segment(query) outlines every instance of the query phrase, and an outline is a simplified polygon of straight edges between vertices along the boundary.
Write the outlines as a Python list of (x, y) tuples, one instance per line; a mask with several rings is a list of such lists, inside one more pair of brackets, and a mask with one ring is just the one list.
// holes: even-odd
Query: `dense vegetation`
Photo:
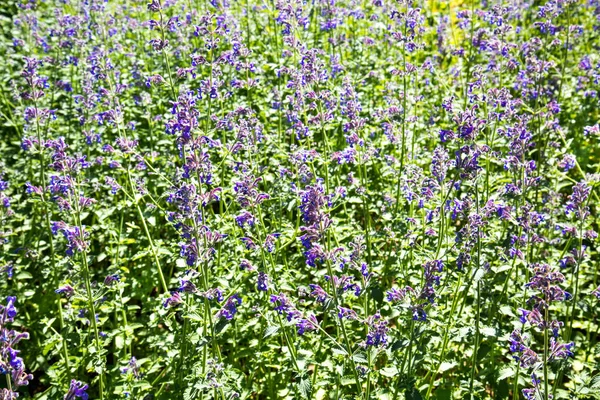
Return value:
[(597, 241), (600, 171), (600, 2), (596, 0), (499, 0), (495, 1), (383, 0), (113, 0), (4, 0), (0, 6), (0, 296), (0, 399), (303, 399), (600, 399), (599, 294)]

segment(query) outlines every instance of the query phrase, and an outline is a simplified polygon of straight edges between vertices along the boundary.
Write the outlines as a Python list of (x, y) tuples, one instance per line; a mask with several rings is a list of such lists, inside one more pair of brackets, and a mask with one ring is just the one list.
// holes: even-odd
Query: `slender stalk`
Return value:
[[(343, 319), (341, 319), (339, 324), (343, 337), (347, 352), (350, 358), (351, 363), (356, 386), (358, 393), (360, 393), (362, 398), (362, 385), (361, 385), (355, 361), (353, 357), (353, 352), (348, 337), (345, 327)], [(330, 280), (331, 287), (336, 308), (341, 304), (338, 297), (337, 290), (333, 283), (333, 276), (334, 276), (330, 260), (326, 260), (326, 265), (329, 276), (332, 277)], [(327, 233), (327, 249), (329, 249), (330, 235), (329, 230)]]
[[(44, 154), (44, 150), (42, 146), (42, 135), (39, 123), (37, 100), (34, 100), (34, 107), (36, 111), (36, 116), (35, 120), (36, 124), (36, 132), (39, 148), (40, 175), (42, 190), (41, 198), (42, 204), (42, 212), (45, 218), (46, 227), (50, 249), (50, 259), (52, 271), (53, 274), (57, 274), (56, 260), (55, 256), (54, 239), (51, 233), (51, 225), (50, 214), (47, 205), (45, 196), (46, 194), (46, 164)], [(59, 314), (60, 335), (62, 344), (62, 352), (65, 364), (68, 372), (70, 369), (69, 356), (67, 342), (61, 332), (64, 332), (65, 326), (62, 305), (60, 295), (57, 298), (57, 306)]]
[(461, 281), (462, 275), (459, 275), (458, 279), (453, 296), (453, 301), (449, 315), (449, 321), (445, 321), (445, 327), (443, 340), (439, 358), (435, 368), (428, 373), (428, 376), (430, 373), (430, 379), (428, 385), (428, 389), (425, 398), (430, 400), (431, 393), (433, 389), (434, 382), (440, 367), (445, 357), (448, 343), (449, 339), (449, 333), (450, 329), (454, 326), (454, 316), (457, 304), (458, 304), (458, 291), (461, 286)]
[[(99, 354), (99, 358), (102, 359), (102, 345), (100, 340), (99, 331), (96, 318), (96, 311), (93, 293), (91, 286), (91, 275), (87, 259), (87, 252), (85, 249), (80, 252), (83, 268), (85, 288), (86, 292), (88, 305), (91, 316), (90, 318), (93, 330), (95, 342), (95, 351)], [(79, 239), (83, 243), (85, 243), (85, 237), (84, 230), (81, 219), (81, 212), (79, 204), (79, 199), (74, 196), (71, 196), (71, 204), (75, 206), (74, 218), (79, 231)], [(104, 366), (101, 366), (99, 374), (99, 395), (101, 400), (104, 400)], [(79, 196), (79, 184), (76, 185), (76, 195)]]
[(477, 297), (476, 306), (477, 306), (476, 315), (475, 336), (473, 354), (471, 364), (472, 362), (471, 371), (470, 382), (469, 387), (469, 391), (471, 395), (471, 399), (475, 399), (475, 393), (473, 389), (476, 369), (478, 352), (480, 337), (480, 331), (479, 327), (480, 323), (480, 283), (481, 282), (477, 281), (477, 286), (476, 293)]
[(133, 184), (131, 174), (128, 166), (127, 173), (128, 179), (133, 196), (133, 199), (135, 203), (136, 210), (143, 227), (145, 235), (149, 242), (151, 252), (153, 256), (156, 267), (159, 274), (159, 279), (161, 287), (164, 293), (168, 293), (168, 287), (162, 270), (157, 251), (149, 231), (145, 218), (141, 209), (138, 201), (135, 195), (135, 188)]
[[(549, 344), (549, 329), (546, 325), (544, 328), (544, 345), (543, 364), (544, 386), (544, 390), (543, 399), (550, 400), (549, 394), (548, 385), (548, 366), (549, 348), (548, 350)], [(548, 322), (549, 315), (548, 306), (546, 303), (545, 308), (545, 314), (544, 321)]]
[(167, 69), (168, 76), (171, 95), (174, 102), (177, 98), (175, 90), (175, 86), (173, 82), (171, 70), (168, 56), (166, 52), (166, 39), (165, 32), (164, 19), (162, 11), (162, 4), (159, 8), (160, 23), (160, 27), (162, 43), (162, 53), (164, 62)]

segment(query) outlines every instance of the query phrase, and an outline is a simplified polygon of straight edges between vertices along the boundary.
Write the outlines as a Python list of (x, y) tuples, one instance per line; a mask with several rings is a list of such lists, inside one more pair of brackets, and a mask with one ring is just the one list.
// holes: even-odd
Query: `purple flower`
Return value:
[(386, 292), (386, 297), (389, 302), (394, 303), (401, 301), (405, 298), (407, 290), (406, 289), (402, 289), (392, 288)]
[(245, 224), (246, 225), (253, 227), (255, 224), (255, 219), (253, 215), (247, 211), (242, 211), (239, 215), (235, 217), (236, 222), (240, 228), (243, 228)]
[(147, 7), (149, 11), (156, 12), (160, 11), (162, 9), (161, 5), (160, 0), (152, 0), (151, 2), (147, 4)]
[(420, 299), (426, 300), (432, 304), (436, 301), (435, 300), (436, 295), (434, 287), (440, 284), (440, 276), (435, 273), (443, 271), (443, 262), (440, 260), (427, 261), (423, 266), (424, 270), (424, 284), (418, 297)]
[(193, 267), (196, 263), (198, 256), (198, 248), (197, 244), (196, 239), (191, 239), (190, 243), (180, 243), (180, 256), (184, 257), (186, 258), (186, 262), (188, 266)]
[(318, 244), (313, 244), (311, 248), (304, 253), (306, 258), (306, 264), (312, 267), (316, 267), (317, 263), (323, 263), (326, 259), (326, 254), (322, 247)]
[(10, 262), (4, 265), (5, 266), (0, 267), (0, 272), (4, 272), (6, 273), (8, 278), (12, 278), (14, 274), (14, 270), (15, 268), (14, 263)]
[(587, 136), (589, 135), (600, 136), (600, 124), (597, 124), (593, 126), (588, 126), (584, 127), (584, 135)]
[(427, 314), (424, 310), (422, 305), (417, 305), (412, 307), (412, 318), (414, 321), (418, 321), (425, 322), (427, 319)]
[(252, 250), (256, 249), (257, 246), (256, 245), (252, 239), (248, 237), (243, 237), (239, 239), (244, 243), (244, 244), (247, 250)]
[(535, 326), (542, 330), (546, 327), (546, 323), (544, 320), (542, 315), (538, 309), (535, 308), (531, 311), (520, 309), (522, 314), (520, 318), (520, 322), (524, 324), (528, 322), (533, 326)]
[(433, 177), (440, 183), (444, 181), (448, 169), (448, 165), (449, 159), (448, 153), (442, 146), (438, 146), (434, 151), (430, 168)]
[(121, 188), (121, 187), (116, 181), (114, 178), (107, 176), (105, 176), (105, 184), (109, 186), (111, 194), (115, 195)]
[(311, 297), (315, 297), (317, 301), (323, 303), (328, 297), (328, 295), (322, 287), (316, 284), (310, 284), (309, 286), (312, 291), (310, 294)]
[(278, 294), (280, 295), (271, 295), (270, 302), (274, 304), (274, 309), (280, 314), (286, 314), (287, 321), (292, 321), (292, 319), (296, 318), (301, 316), (301, 314), (283, 293)]
[(387, 321), (383, 319), (379, 311), (377, 313), (367, 319), (367, 323), (369, 327), (369, 331), (366, 338), (365, 343), (368, 346), (373, 346), (382, 347), (387, 345), (387, 334), (389, 330)]
[(16, 297), (12, 296), (8, 296), (7, 299), (7, 306), (6, 304), (5, 309), (6, 316), (7, 316), (9, 321), (11, 321), (16, 317), (17, 313), (17, 311), (14, 304), (16, 301)]
[(272, 253), (275, 249), (275, 244), (276, 240), (280, 235), (279, 233), (275, 233), (273, 234), (269, 234), (266, 236), (264, 246), (267, 251), (267, 252)]
[(528, 288), (540, 291), (543, 296), (543, 299), (534, 299), (537, 306), (545, 307), (552, 301), (562, 301), (570, 299), (571, 295), (559, 287), (556, 283), (561, 283), (565, 281), (565, 278), (563, 274), (557, 271), (552, 270), (548, 264), (533, 264), (533, 275), (529, 283), (525, 284)]
[(550, 340), (549, 358), (548, 356), (549, 361), (556, 359), (563, 359), (571, 357), (574, 355), (573, 350), (574, 346), (574, 342), (566, 343), (559, 343), (554, 337), (551, 337)]
[(63, 294), (66, 296), (65, 297), (69, 298), (75, 293), (75, 289), (70, 285), (65, 285), (55, 290), (55, 293), (59, 294)]
[(537, 398), (536, 394), (538, 391), (538, 389), (536, 388), (524, 388), (526, 389), (522, 389), (522, 393), (525, 399), (528, 400), (537, 400)]
[(523, 339), (521, 335), (521, 331), (517, 329), (512, 332), (509, 339), (510, 347), (510, 351), (513, 353), (521, 353), (525, 350), (526, 346), (523, 343)]
[(224, 299), (222, 290), (218, 288), (212, 288), (205, 292), (199, 294), (201, 295), (201, 296), (206, 298), (209, 300), (215, 300), (220, 303)]
[(299, 335), (303, 335), (306, 331), (314, 331), (319, 329), (319, 325), (318, 321), (314, 315), (310, 314), (307, 318), (302, 318), (297, 321), (296, 324), (297, 331)]
[(172, 292), (171, 296), (164, 301), (163, 303), (163, 307), (166, 308), (170, 308), (178, 306), (178, 305), (183, 303), (183, 300), (180, 295), (179, 292)]
[(227, 320), (232, 320), (234, 316), (237, 312), (237, 307), (242, 304), (242, 300), (237, 293), (228, 298), (222, 309), (217, 312), (217, 317), (221, 318), (225, 318)]
[(141, 379), (142, 376), (139, 370), (139, 366), (135, 357), (131, 357), (126, 367), (122, 368), (121, 370), (122, 374), (131, 373), (135, 379)]
[(324, 215), (321, 209), (329, 202), (324, 194), (324, 189), (321, 184), (313, 186), (307, 186), (305, 190), (300, 193), (301, 204), (299, 207), (301, 211), (304, 222), (311, 224), (319, 223)]
[(120, 276), (117, 274), (112, 274), (105, 277), (104, 284), (107, 286), (111, 286), (113, 283), (121, 281), (120, 280)]
[(521, 367), (525, 368), (529, 368), (534, 366), (535, 364), (539, 362), (539, 358), (538, 354), (531, 349), (527, 347), (525, 347), (520, 358), (520, 363)]
[[(29, 339), (29, 333), (20, 333), (8, 327), (8, 324), (12, 322), (17, 315), (17, 311), (14, 305), (16, 301), (16, 297), (9, 295), (6, 306), (0, 305), (0, 373), (5, 374), (9, 385), (12, 385), (15, 389), (20, 386), (28, 385), (33, 376), (25, 372), (25, 367), (23, 359), (19, 355), (20, 351), (15, 348), (20, 340)], [(1, 389), (0, 396), (7, 399), (17, 399), (18, 393), (10, 391), (6, 389)]]
[(354, 310), (340, 306), (338, 306), (338, 318), (342, 319), (345, 318), (351, 320), (358, 320), (358, 315)]
[(262, 272), (258, 272), (258, 276), (257, 287), (259, 291), (268, 291), (268, 283), (269, 279), (266, 273)]
[(180, 282), (180, 286), (178, 289), (179, 292), (194, 293), (198, 292), (197, 291), (195, 284), (188, 279), (181, 279)]
[(69, 256), (73, 256), (75, 251), (79, 252), (83, 252), (87, 250), (88, 244), (84, 239), (90, 235), (85, 231), (85, 227), (80, 228), (76, 226), (69, 226), (65, 223), (61, 221), (57, 222), (53, 222), (51, 228), (53, 234), (55, 235), (59, 232), (62, 232), (64, 237), (67, 239), (67, 247), (66, 254)]
[(565, 212), (567, 216), (574, 214), (578, 220), (585, 220), (589, 214), (589, 208), (587, 205), (587, 200), (591, 192), (591, 187), (584, 182), (579, 182), (573, 186), (573, 191), (569, 198), (565, 208)]
[(249, 260), (245, 259), (242, 259), (240, 262), (240, 269), (249, 271), (253, 271), (256, 270), (256, 267), (252, 265), (252, 264)]
[(558, 164), (559, 168), (566, 172), (575, 167), (576, 163), (576, 161), (575, 157), (571, 154), (566, 154)]
[(77, 398), (81, 398), (83, 400), (88, 400), (88, 395), (85, 391), (88, 389), (88, 385), (76, 380), (72, 380), (70, 386), (69, 390), (65, 396), (64, 395), (64, 400), (73, 400)]
[(450, 140), (453, 140), (456, 136), (454, 132), (449, 130), (440, 130), (439, 134), (441, 143), (444, 143)]

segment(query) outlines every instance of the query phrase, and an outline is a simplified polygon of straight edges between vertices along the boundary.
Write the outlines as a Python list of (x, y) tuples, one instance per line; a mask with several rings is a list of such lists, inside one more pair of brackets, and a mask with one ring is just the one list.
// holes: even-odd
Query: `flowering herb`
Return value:
[(402, 0), (140, 1), (5, 0), (2, 14), (0, 124), (0, 289), (8, 298), (0, 309), (0, 398), (130, 399), (309, 399), (327, 397), (355, 399), (548, 399), (593, 397), (597, 390), (600, 295), (597, 268), (600, 109), (599, 5), (597, 0), (406, 1)]

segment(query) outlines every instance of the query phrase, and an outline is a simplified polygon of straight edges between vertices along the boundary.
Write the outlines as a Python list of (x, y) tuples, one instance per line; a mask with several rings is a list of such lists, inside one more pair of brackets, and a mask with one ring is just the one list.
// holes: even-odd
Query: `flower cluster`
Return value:
[[(593, 325), (598, 320), (598, 242), (600, 101), (600, 10), (598, 0), (410, 1), (406, 0), (138, 1), (6, 0), (0, 20), (2, 55), (0, 117), (0, 277), (0, 292), (19, 298), (23, 310), (16, 319), (15, 297), (0, 307), (0, 370), (5, 376), (0, 398), (29, 395), (64, 399), (319, 398), (330, 392), (341, 398), (475, 398), (522, 397), (539, 400), (592, 395), (594, 385), (587, 375), (598, 362)], [(497, 317), (518, 310), (514, 321)]]
[(0, 334), (2, 338), (0, 349), (0, 371), (7, 377), (7, 381), (9, 385), (9, 389), (3, 389), (0, 393), (3, 399), (16, 399), (19, 395), (17, 391), (19, 387), (28, 385), (33, 376), (26, 372), (24, 361), (19, 355), (20, 351), (17, 348), (17, 344), (22, 340), (29, 339), (29, 334), (25, 332), (21, 333), (9, 328), (11, 324), (17, 315), (17, 310), (15, 306), (16, 297), (8, 296), (6, 305), (0, 305)]
[[(573, 355), (574, 342), (560, 343), (559, 336), (559, 329), (563, 326), (562, 322), (555, 320), (549, 320), (549, 308), (551, 302), (570, 300), (572, 296), (557, 285), (565, 281), (564, 275), (554, 270), (548, 264), (533, 264), (531, 268), (532, 278), (525, 286), (534, 291), (528, 303), (532, 306), (531, 310), (521, 309), (520, 321), (522, 325), (534, 327), (544, 334), (543, 357), (535, 352), (527, 342), (532, 342), (532, 338), (522, 334), (520, 329), (513, 330), (509, 340), (510, 350), (519, 362), (521, 367), (532, 370), (532, 378), (533, 388), (523, 389), (523, 395), (528, 399), (536, 399), (538, 392), (551, 397), (550, 393), (544, 392), (548, 389), (547, 380), (546, 363), (574, 356)], [(538, 378), (539, 370), (543, 370), (544, 378), (546, 385), (541, 385)], [(553, 335), (548, 339), (549, 334)]]

